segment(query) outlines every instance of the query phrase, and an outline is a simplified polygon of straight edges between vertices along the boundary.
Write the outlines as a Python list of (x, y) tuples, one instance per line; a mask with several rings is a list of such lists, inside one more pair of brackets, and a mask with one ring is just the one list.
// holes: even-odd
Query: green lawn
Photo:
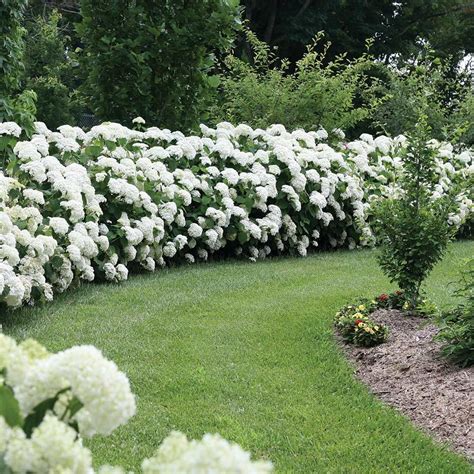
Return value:
[[(26, 309), (2, 318), (5, 332), (19, 338), (34, 337), (54, 351), (76, 344), (94, 344), (128, 374), (138, 398), (138, 412), (131, 422), (108, 438), (96, 438), (90, 444), (97, 464), (119, 463), (136, 470), (141, 459), (149, 455), (171, 429), (178, 429), (193, 437), (200, 437), (206, 432), (218, 432), (261, 457), (270, 458), (280, 472), (382, 473), (387, 472), (459, 473), (472, 472), (469, 464), (415, 429), (408, 421), (380, 403), (353, 377), (353, 372), (342, 356), (333, 339), (332, 318), (339, 307), (352, 299), (391, 289), (377, 267), (374, 253), (370, 251), (319, 253), (305, 259), (277, 259), (258, 263), (228, 262), (176, 268), (134, 277), (122, 285), (89, 285), (59, 297), (55, 303), (36, 309)], [(456, 279), (462, 260), (474, 253), (474, 241), (453, 244), (444, 262), (437, 267), (428, 283), (428, 295), (441, 305), (450, 304), (451, 287), (446, 284)]]

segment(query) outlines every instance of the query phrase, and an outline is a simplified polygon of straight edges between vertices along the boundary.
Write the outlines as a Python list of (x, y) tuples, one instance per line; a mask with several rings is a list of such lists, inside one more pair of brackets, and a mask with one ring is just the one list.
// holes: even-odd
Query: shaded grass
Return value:
[[(138, 398), (138, 414), (109, 438), (94, 438), (90, 443), (97, 465), (105, 463), (120, 464), (136, 469), (143, 458), (150, 455), (171, 429), (178, 429), (193, 437), (200, 437), (206, 432), (218, 432), (249, 450), (257, 456), (271, 459), (280, 472), (332, 472), (363, 473), (402, 472), (457, 473), (472, 472), (468, 463), (415, 429), (407, 420), (377, 401), (353, 376), (353, 371), (342, 356), (334, 341), (332, 330), (332, 317), (341, 305), (361, 296), (369, 297), (391, 288), (378, 269), (373, 251), (340, 252), (315, 254), (307, 259), (278, 259), (251, 264), (244, 262), (228, 262), (169, 269), (150, 275), (135, 276), (123, 285), (89, 285), (59, 297), (55, 303), (41, 308), (22, 310), (2, 318), (5, 332), (19, 338), (34, 337), (54, 351), (76, 344), (94, 344), (128, 374)], [(474, 252), (474, 241), (452, 244), (449, 254), (433, 273), (427, 285), (428, 295), (444, 307), (452, 302), (449, 282), (456, 279), (462, 260)]]

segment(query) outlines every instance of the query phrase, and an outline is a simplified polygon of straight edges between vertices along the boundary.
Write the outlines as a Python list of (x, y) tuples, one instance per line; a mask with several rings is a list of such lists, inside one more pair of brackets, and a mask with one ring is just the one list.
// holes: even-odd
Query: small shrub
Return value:
[(438, 339), (444, 343), (441, 351), (443, 355), (462, 367), (470, 366), (474, 364), (474, 259), (468, 263), (468, 269), (464, 272), (460, 289), (455, 294), (463, 298), (463, 302), (450, 311), (444, 313), (442, 320), (442, 327), (438, 335)]
[(406, 302), (405, 292), (398, 290), (394, 292), (389, 294), (384, 293), (376, 297), (372, 302), (373, 306), (378, 309), (394, 309), (401, 310)]
[(379, 309), (384, 309), (397, 310), (421, 316), (427, 316), (436, 314), (438, 310), (437, 306), (431, 300), (424, 298), (419, 298), (414, 306), (410, 299), (407, 299), (405, 292), (398, 290), (392, 293), (382, 293), (371, 301), (371, 306), (372, 310)]
[(354, 335), (354, 343), (359, 346), (372, 347), (380, 344), (386, 341), (388, 336), (388, 331), (385, 326), (376, 324), (369, 320), (370, 321), (358, 321), (355, 328)]
[(436, 188), (434, 181), (437, 163), (434, 150), (427, 140), (430, 130), (426, 122), (426, 115), (420, 113), (420, 120), (416, 127), (409, 144), (402, 156), (405, 171), (395, 187), (392, 198), (379, 201), (375, 209), (376, 222), (374, 227), (380, 248), (378, 262), (384, 273), (404, 291), (411, 307), (417, 307), (420, 296), (421, 285), (435, 265), (442, 257), (453, 234), (453, 228), (448, 225), (452, 202), (449, 194), (442, 189)]
[(385, 326), (375, 323), (370, 320), (369, 315), (372, 310), (372, 306), (365, 304), (349, 305), (342, 308), (336, 315), (334, 323), (337, 330), (346, 342), (352, 343), (359, 346), (370, 347), (377, 345), (386, 341), (388, 336), (388, 331)]
[(426, 298), (421, 298), (417, 303), (416, 307), (412, 309), (410, 308), (413, 313), (419, 316), (433, 316), (437, 314), (439, 310), (436, 304), (432, 301)]

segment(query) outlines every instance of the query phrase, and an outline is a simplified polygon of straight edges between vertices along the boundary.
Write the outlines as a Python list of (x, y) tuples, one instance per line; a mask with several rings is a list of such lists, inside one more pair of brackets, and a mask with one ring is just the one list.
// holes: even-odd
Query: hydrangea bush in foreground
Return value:
[[(82, 439), (98, 434), (107, 435), (128, 421), (135, 413), (135, 398), (131, 392), (128, 379), (113, 362), (106, 360), (94, 346), (77, 346), (52, 355), (35, 340), (27, 340), (20, 344), (0, 333), (0, 371), (2, 378), (0, 385), (0, 472), (41, 474), (66, 472), (72, 474), (93, 474), (91, 452), (82, 443)], [(247, 452), (217, 435), (206, 434), (201, 441), (188, 441), (183, 434), (174, 431), (160, 446), (153, 457), (143, 461), (142, 470), (143, 474), (164, 473), (267, 473), (272, 471), (272, 463), (261, 461), (253, 462)], [(121, 467), (104, 466), (98, 470), (102, 474), (125, 473)]]
[[(101, 279), (118, 281), (126, 279), (129, 271), (140, 267), (150, 271), (174, 261), (206, 260), (211, 255), (241, 255), (252, 260), (282, 253), (306, 255), (308, 248), (368, 245), (375, 244), (371, 229), (371, 202), (400, 192), (396, 183), (403, 170), (403, 157), (406, 152), (406, 138), (362, 135), (359, 140), (345, 143), (341, 132), (339, 144), (328, 145), (326, 132), (287, 131), (279, 124), (264, 130), (222, 123), (215, 130), (201, 125), (200, 136), (185, 136), (181, 133), (155, 128), (131, 130), (118, 124), (110, 123), (94, 127), (88, 132), (66, 125), (53, 132), (38, 122), (31, 140), (20, 140), (22, 131), (14, 122), (0, 124), (0, 163), (4, 163), (0, 178), (0, 303), (13, 307), (43, 299), (52, 300), (54, 293), (63, 291), (75, 281)], [(454, 190), (458, 209), (448, 217), (450, 225), (461, 226), (472, 213), (473, 154), (469, 151), (455, 153), (451, 145), (433, 141), (428, 144), (437, 151), (434, 199)]]

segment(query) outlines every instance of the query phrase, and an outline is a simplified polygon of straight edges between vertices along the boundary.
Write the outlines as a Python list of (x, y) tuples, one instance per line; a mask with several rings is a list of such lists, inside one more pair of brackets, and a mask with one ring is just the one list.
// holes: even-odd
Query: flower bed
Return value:
[[(402, 172), (406, 138), (363, 135), (356, 141), (329, 145), (325, 131), (307, 132), (300, 130), (289, 133), (279, 124), (263, 130), (223, 123), (214, 130), (201, 125), (201, 136), (185, 136), (181, 133), (155, 128), (132, 130), (113, 123), (93, 127), (89, 132), (65, 125), (54, 133), (38, 122), (37, 133), (28, 141), (18, 140), (22, 130), (14, 123), (2, 123), (0, 127), (0, 151), (5, 166), (0, 178), (0, 303), (14, 307), (39, 300), (51, 300), (56, 292), (64, 291), (76, 280), (104, 279), (118, 281), (126, 279), (129, 271), (140, 267), (150, 271), (173, 261), (207, 260), (210, 255), (240, 255), (253, 260), (283, 253), (306, 255), (309, 248), (368, 245), (375, 244), (371, 229), (371, 201), (398, 193), (396, 179)], [(437, 184), (433, 200), (459, 184), (455, 199), (459, 205), (449, 220), (451, 225), (460, 226), (472, 215), (473, 203), (468, 194), (474, 170), (473, 157), (469, 151), (455, 153), (451, 145), (433, 141), (430, 145), (438, 149)]]

